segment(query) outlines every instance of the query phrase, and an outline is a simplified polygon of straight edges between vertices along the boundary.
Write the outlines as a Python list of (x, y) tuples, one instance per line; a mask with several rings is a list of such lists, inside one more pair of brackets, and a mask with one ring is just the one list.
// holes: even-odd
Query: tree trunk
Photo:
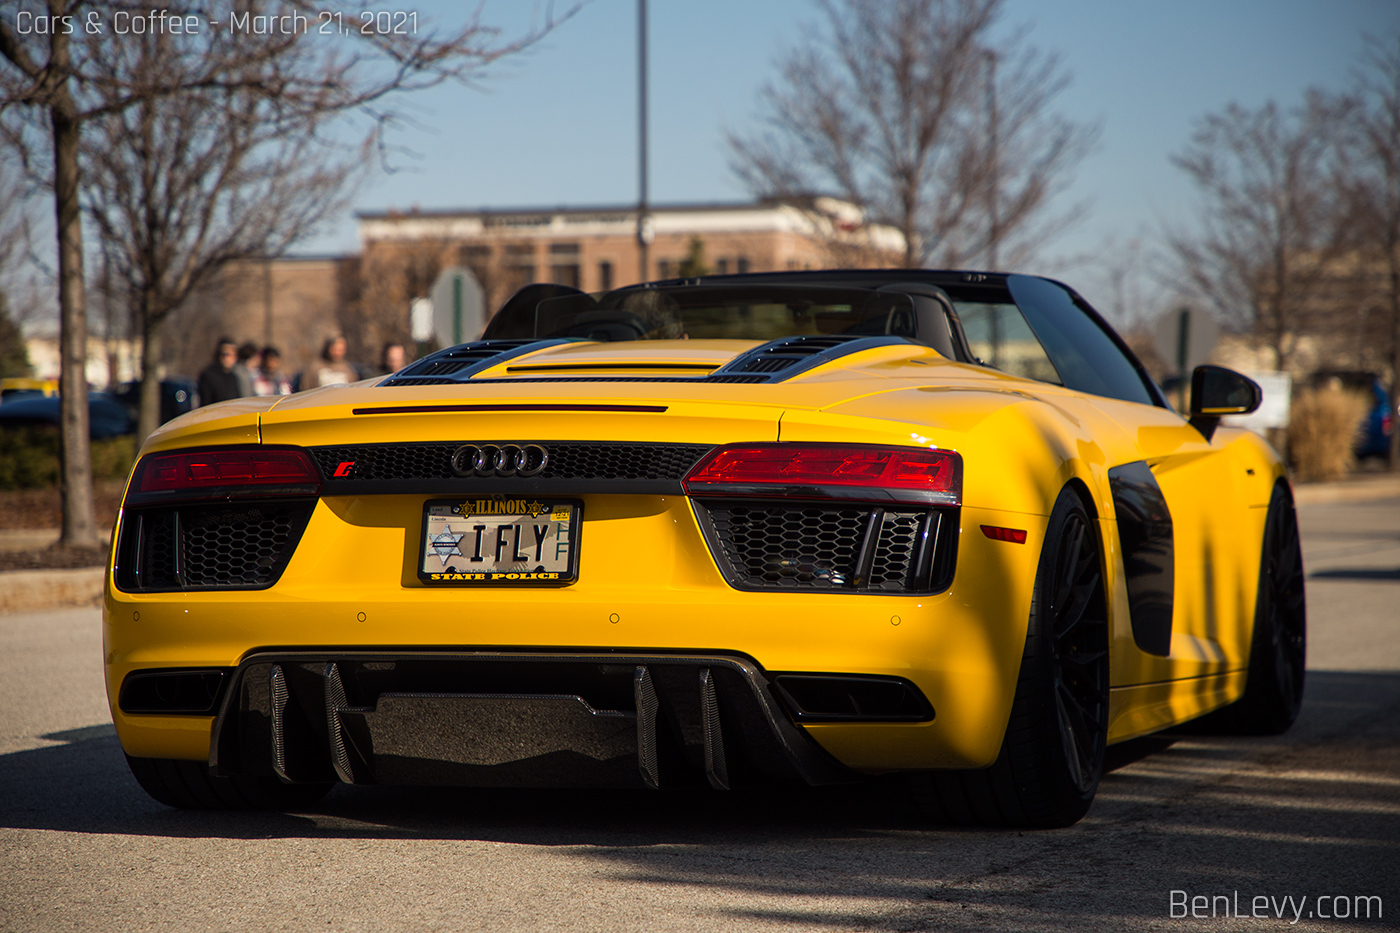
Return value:
[(160, 322), (146, 300), (141, 310), (142, 332), (142, 361), (138, 425), (137, 430), (138, 448), (161, 424), (160, 365), (162, 353), (162, 343)]
[[(56, 101), (49, 107), (53, 135), (55, 203), (58, 241), (58, 273), (60, 316), (60, 382), (62, 530), (58, 545), (69, 548), (98, 546), (92, 482), (86, 355), (87, 336), (78, 159), (80, 128), (66, 87), (55, 94)], [(54, 62), (61, 70), (68, 67), (67, 37), (60, 34), (53, 37)]]

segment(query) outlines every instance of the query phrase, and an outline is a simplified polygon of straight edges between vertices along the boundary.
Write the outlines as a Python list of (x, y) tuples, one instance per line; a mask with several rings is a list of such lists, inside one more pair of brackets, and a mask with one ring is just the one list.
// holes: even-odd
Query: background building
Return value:
[[(410, 345), (410, 310), (414, 302), (427, 297), (444, 269), (469, 267), (483, 285), (485, 308), (492, 314), (517, 288), (532, 282), (553, 282), (596, 292), (640, 281), (693, 275), (898, 265), (904, 240), (894, 228), (864, 223), (861, 209), (833, 198), (800, 201), (656, 206), (649, 211), (652, 236), (645, 275), (641, 269), (636, 207), (380, 212), (358, 214), (362, 247), (358, 255), (297, 257), (234, 263), (169, 319), (164, 337), (165, 374), (195, 375), (209, 363), (219, 337), (279, 348), (286, 373), (313, 369), (325, 340), (340, 333), (347, 337), (353, 361), (373, 373), (386, 341)], [(88, 354), (90, 383), (106, 386), (109, 366), (119, 381), (136, 378), (136, 347), (130, 339), (94, 340)], [(32, 340), (31, 357), (37, 375), (57, 376), (56, 341)]]
[(636, 207), (376, 212), (358, 214), (362, 249), (353, 256), (288, 258), (232, 266), (208, 292), (179, 312), (166, 338), (168, 370), (192, 375), (208, 364), (218, 336), (279, 347), (289, 373), (312, 368), (324, 341), (337, 333), (347, 336), (352, 360), (373, 372), (385, 342), (410, 343), (410, 310), (415, 300), (426, 298), (444, 269), (469, 267), (483, 286), (486, 310), (493, 313), (517, 288), (532, 282), (553, 282), (596, 292), (643, 280), (689, 275), (895, 265), (903, 252), (903, 240), (894, 228), (865, 223), (858, 207), (834, 199), (815, 198), (804, 201), (656, 206), (649, 211), (653, 233), (645, 276), (640, 265)]

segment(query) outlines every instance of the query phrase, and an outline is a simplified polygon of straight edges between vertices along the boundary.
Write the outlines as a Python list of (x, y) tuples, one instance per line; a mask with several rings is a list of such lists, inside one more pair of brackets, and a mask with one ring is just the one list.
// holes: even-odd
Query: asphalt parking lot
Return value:
[(1400, 514), (1400, 499), (1304, 505), (1300, 511), (1309, 581), (1310, 671), (1304, 714), (1286, 737), (1247, 739), (1182, 734), (1141, 740), (1113, 749), (1113, 767), (1088, 818), (1068, 830), (1037, 832), (948, 830), (913, 823), (892, 784), (781, 793), (651, 793), (423, 790), (338, 787), (315, 814), (179, 813), (149, 801), (126, 772), (102, 695), (98, 611), (58, 610), (0, 616), (0, 930), (714, 930), (1081, 930), (1386, 929), (1400, 918)]

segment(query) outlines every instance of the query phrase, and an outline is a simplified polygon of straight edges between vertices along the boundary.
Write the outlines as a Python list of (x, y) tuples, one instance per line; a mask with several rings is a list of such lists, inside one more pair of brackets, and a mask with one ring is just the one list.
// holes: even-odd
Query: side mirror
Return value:
[(1193, 371), (1189, 421), (1210, 441), (1222, 415), (1231, 414), (1248, 414), (1258, 409), (1262, 402), (1262, 391), (1259, 385), (1247, 377), (1227, 368), (1211, 365), (1201, 365)]

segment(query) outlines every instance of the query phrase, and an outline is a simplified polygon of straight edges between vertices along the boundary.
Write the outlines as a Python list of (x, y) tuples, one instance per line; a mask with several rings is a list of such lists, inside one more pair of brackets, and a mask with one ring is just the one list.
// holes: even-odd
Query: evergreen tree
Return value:
[(9, 315), (7, 300), (4, 293), (0, 291), (0, 377), (24, 377), (32, 375), (32, 369), (22, 331)]
[(690, 278), (710, 275), (712, 271), (706, 262), (704, 242), (700, 236), (693, 236), (690, 241), (687, 257), (679, 263), (677, 271), (678, 276), (684, 278)]

